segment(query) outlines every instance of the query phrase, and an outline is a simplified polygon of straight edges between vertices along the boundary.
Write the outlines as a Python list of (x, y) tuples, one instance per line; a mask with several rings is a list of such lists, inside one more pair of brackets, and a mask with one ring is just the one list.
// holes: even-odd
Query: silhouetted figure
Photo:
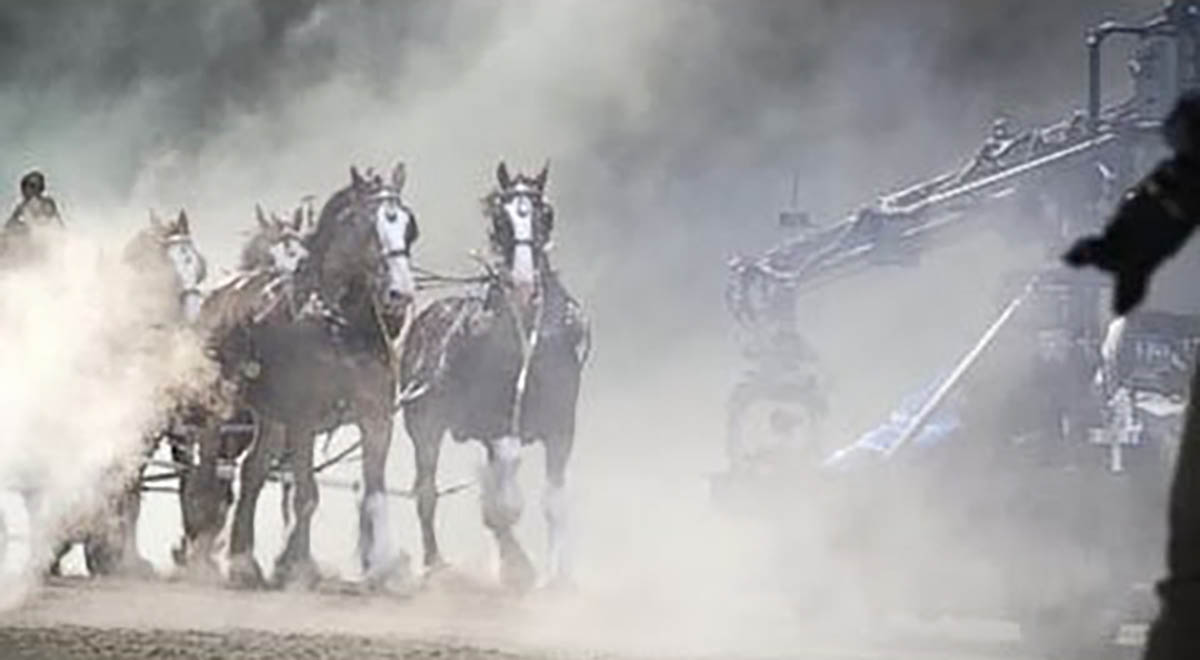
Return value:
[[(1116, 314), (1125, 315), (1143, 300), (1152, 273), (1183, 246), (1200, 219), (1200, 93), (1193, 92), (1182, 97), (1164, 123), (1164, 137), (1175, 152), (1126, 194), (1102, 235), (1079, 240), (1063, 257), (1072, 267), (1094, 266), (1114, 274), (1117, 282), (1113, 305)], [(1193, 373), (1188, 411), (1170, 495), (1167, 577), (1158, 584), (1161, 610), (1150, 630), (1145, 656), (1146, 660), (1192, 660), (1200, 657), (1200, 370)]]
[(20, 186), (22, 198), (4, 225), (1, 236), (4, 250), (17, 249), (21, 256), (27, 258), (35, 257), (46, 244), (47, 235), (52, 234), (65, 227), (54, 199), (45, 194), (45, 177), (40, 171), (34, 170), (21, 177)]
[(22, 177), (20, 184), (22, 199), (5, 224), (5, 232), (28, 232), (47, 227), (63, 228), (63, 223), (54, 200), (45, 193), (45, 177), (40, 171), (34, 170)]

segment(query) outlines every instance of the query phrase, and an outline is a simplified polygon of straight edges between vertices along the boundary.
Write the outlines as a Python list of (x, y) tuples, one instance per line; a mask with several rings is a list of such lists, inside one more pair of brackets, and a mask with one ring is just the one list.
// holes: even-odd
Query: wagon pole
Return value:
[(924, 404), (893, 445), (884, 451), (885, 458), (889, 458), (924, 428), (929, 419), (938, 409), (953, 389), (993, 342), (1003, 328), (1010, 320), (1016, 311), (1034, 290), (1043, 273), (1038, 272), (1029, 279), (1022, 290), (1005, 308), (980, 339), (957, 364), (951, 373)]
[[(360, 491), (362, 487), (361, 482), (326, 478), (317, 480), (320, 487), (328, 487), (356, 492)], [(436, 496), (441, 497), (451, 495), (465, 490), (475, 485), (475, 481), (466, 481), (438, 490)], [(416, 493), (412, 490), (389, 489), (384, 490), (385, 495), (405, 499), (415, 499)], [(277, 474), (271, 474), (267, 480), (277, 482), (283, 480)]]
[(176, 472), (159, 473), (151, 475), (146, 475), (140, 478), (139, 482), (143, 484), (174, 480), (183, 476), (183, 471), (174, 471)]

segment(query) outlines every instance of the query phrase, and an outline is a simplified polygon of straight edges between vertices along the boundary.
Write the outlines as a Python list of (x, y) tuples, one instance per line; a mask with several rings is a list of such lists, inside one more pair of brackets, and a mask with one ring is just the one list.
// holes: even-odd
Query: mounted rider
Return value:
[(19, 182), (22, 198), (3, 227), (3, 237), (6, 246), (10, 246), (14, 240), (23, 242), (27, 245), (34, 241), (40, 243), (44, 241), (45, 237), (66, 228), (53, 198), (45, 194), (46, 183), (44, 175), (39, 170), (33, 170), (24, 175)]

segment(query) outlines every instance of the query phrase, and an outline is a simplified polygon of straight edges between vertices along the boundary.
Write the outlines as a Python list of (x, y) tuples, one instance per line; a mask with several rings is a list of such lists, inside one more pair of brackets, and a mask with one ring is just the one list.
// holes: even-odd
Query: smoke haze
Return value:
[[(168, 329), (176, 301), (171, 290), (114, 260), (124, 246), (110, 238), (78, 231), (46, 254), (44, 262), (4, 273), (0, 283), (0, 369), (6, 376), (0, 383), (0, 492), (11, 498), (13, 492), (29, 495), (30, 521), (5, 520), (25, 540), (20, 551), (32, 555), (31, 570), (48, 567), (58, 541), (100, 528), (87, 525), (98, 505), (119, 495), (141, 454), (145, 436), (163, 425), (168, 408), (183, 397), (202, 392), (214, 382), (215, 373), (192, 335)], [(10, 604), (34, 576), (9, 568), (17, 557), (0, 557), (0, 605)], [(13, 511), (11, 502), (5, 502), (5, 515)]]
[[(721, 302), (725, 260), (734, 253), (760, 251), (778, 238), (773, 221), (798, 177), (798, 202), (820, 220), (838, 217), (886, 190), (957, 167), (975, 150), (991, 118), (1004, 111), (1026, 126), (1055, 121), (1083, 104), (1086, 81), (1083, 30), (1108, 18), (1136, 20), (1159, 8), (1157, 0), (975, 3), (948, 0), (700, 1), (323, 2), (318, 0), (59, 2), (27, 1), (0, 5), (0, 181), (15, 181), (28, 166), (43, 168), (70, 224), (106, 234), (130, 233), (148, 208), (187, 208), (202, 252), (231, 268), (257, 202), (285, 212), (307, 194), (323, 198), (346, 182), (350, 164), (388, 170), (397, 159), (408, 163), (407, 197), (423, 228), (416, 261), (452, 273), (471, 268), (465, 252), (485, 246), (478, 200), (493, 184), (492, 172), (501, 158), (526, 171), (551, 161), (549, 191), (557, 211), (555, 264), (592, 316), (596, 351), (585, 375), (571, 479), (580, 578), (601, 602), (627, 604), (635, 593), (643, 612), (674, 611), (672, 635), (702, 648), (766, 639), (747, 621), (780, 610), (780, 593), (755, 598), (764, 551), (753, 533), (711, 517), (705, 475), (723, 467), (724, 400), (740, 366)], [(996, 312), (995, 286), (1006, 267), (1032, 264), (1042, 255), (986, 237), (929, 259), (917, 270), (856, 278), (805, 299), (802, 330), (825, 359), (835, 408), (823, 443), (844, 444), (963, 352)], [(485, 565), (491, 550), (472, 496), (446, 502), (440, 511), (448, 558), (459, 565)], [(341, 563), (351, 554), (354, 507), (350, 499), (323, 495), (314, 541), (319, 560)], [(475, 447), (450, 447), (442, 484), (473, 476)], [(401, 431), (393, 443), (392, 484), (405, 487), (411, 477), (411, 451)], [(520, 534), (535, 551), (543, 533), (537, 499), (531, 496)], [(161, 559), (176, 530), (159, 528), (144, 538), (145, 552)], [(398, 504), (404, 545), (418, 557), (415, 515)], [(1124, 61), (1112, 57), (1104, 73), (1111, 94), (1124, 92)], [(530, 494), (541, 485), (540, 460), (531, 452), (523, 472)], [(146, 382), (106, 391), (136, 400)], [(36, 367), (57, 374), (69, 364), (52, 359)], [(0, 420), (0, 430), (18, 433), (19, 418)], [(167, 502), (150, 515), (169, 521)], [(270, 490), (259, 508), (274, 509)], [(259, 553), (275, 550), (268, 535)]]

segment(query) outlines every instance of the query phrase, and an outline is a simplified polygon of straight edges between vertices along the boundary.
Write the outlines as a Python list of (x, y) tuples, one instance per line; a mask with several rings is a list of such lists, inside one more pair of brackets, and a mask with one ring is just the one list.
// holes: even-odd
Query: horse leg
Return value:
[(513, 528), (520, 518), (523, 510), (523, 497), (516, 479), (520, 461), (521, 439), (514, 436), (506, 436), (488, 443), (488, 464), (482, 479), (482, 510), (484, 523), (494, 535), (498, 544), (501, 562), (501, 580), (508, 587), (520, 593), (531, 588), (536, 577), (531, 561), (515, 537)]
[[(64, 539), (47, 533), (43, 513), (44, 495), (37, 489), (22, 489), (20, 492), (27, 518), (28, 537), (26, 541), (31, 553), (28, 561), (33, 565), (38, 566), (44, 576), (57, 577), (61, 575), (61, 560), (69, 551), (73, 543), (70, 539)], [(48, 552), (38, 549), (49, 549)]]
[(285, 529), (290, 529), (294, 522), (292, 515), (292, 504), (294, 496), (294, 488), (292, 482), (290, 481), (292, 472), (283, 471), (281, 486), (281, 520)]
[(140, 502), (140, 477), (145, 465), (139, 460), (136, 472), (127, 476), (119, 463), (113, 463), (105, 472), (104, 483), (115, 482), (121, 485), (119, 491), (105, 495), (104, 506), (94, 513), (94, 518), (88, 521), (81, 540), (83, 547), (86, 568), (92, 577), (113, 575), (124, 570), (126, 558), (133, 565), (133, 558), (137, 553), (136, 546), (130, 555), (125, 554), (129, 549), (131, 526), (130, 515), (134, 516), (131, 524), (136, 525), (137, 506)]
[(393, 546), (386, 486), (386, 465), (392, 439), (393, 421), (390, 413), (385, 412), (362, 418), (359, 423), (363, 450), (362, 471), (364, 487), (364, 496), (360, 506), (359, 554), (365, 581), (373, 588), (378, 588), (397, 575), (407, 578), (408, 556), (400, 549)]
[(182, 534), (178, 546), (172, 549), (172, 557), (176, 566), (181, 568), (186, 565), (193, 535), (194, 524), (191, 518), (191, 509), (188, 505), (186, 494), (189, 492), (190, 480), (187, 475), (192, 464), (190, 453), (186, 448), (182, 447), (172, 438), (170, 449), (171, 458), (178, 472), (179, 490), (178, 500), (182, 530)]
[(62, 577), (62, 560), (70, 551), (74, 545), (74, 541), (70, 540), (66, 540), (58, 543), (53, 550), (48, 571), (49, 575), (53, 577)]
[(282, 442), (282, 426), (277, 423), (264, 421), (260, 425), (259, 431), (241, 467), (241, 491), (236, 503), (230, 541), (230, 581), (236, 586), (259, 587), (264, 584), (261, 568), (254, 556), (254, 518), (257, 501), (267, 477), (271, 458), (278, 450)]
[(291, 527), (283, 550), (276, 562), (276, 583), (283, 585), (299, 580), (307, 587), (314, 586), (319, 577), (311, 552), (311, 520), (319, 502), (319, 494), (313, 469), (314, 437), (312, 430), (289, 425), (286, 430), (285, 444), (289, 453), (291, 470), (295, 477), (295, 487), (293, 504), (294, 514), (294, 523)]
[(147, 439), (140, 462), (118, 505), (121, 516), (121, 534), (122, 544), (120, 570), (124, 573), (141, 577), (152, 577), (156, 574), (153, 565), (141, 555), (139, 548), (138, 524), (140, 519), (140, 510), (142, 494), (142, 479), (149, 461), (158, 445), (157, 439)]
[(120, 495), (116, 503), (115, 519), (111, 534), (90, 535), (84, 544), (85, 559), (89, 572), (94, 575), (117, 573), (136, 577), (149, 578), (155, 575), (153, 565), (141, 555), (138, 546), (137, 526), (140, 514), (141, 494), (141, 477), (145, 470), (144, 461)]
[(216, 539), (224, 525), (227, 512), (226, 500), (228, 495), (229, 484), (221, 480), (217, 472), (222, 454), (222, 442), (219, 425), (207, 424), (200, 430), (198, 438), (198, 462), (188, 466), (186, 481), (181, 477), (181, 505), (184, 515), (185, 540), (181, 563), (204, 573), (215, 574), (217, 566), (213, 557)]
[(293, 479), (295, 473), (290, 466), (290, 458), (285, 451), (279, 463), (280, 474), (281, 478), (281, 519), (285, 529), (290, 529), (293, 523), (292, 510), (292, 503), (294, 495)]
[(416, 471), (413, 488), (421, 529), (425, 569), (433, 571), (446, 565), (440, 553), (435, 530), (435, 517), (438, 500), (437, 479), (437, 470), (445, 429), (435, 424), (428, 408), (421, 407), (406, 411), (405, 416), (407, 429), (414, 448)]
[(552, 436), (546, 439), (545, 446), (546, 489), (543, 495), (543, 508), (548, 534), (548, 573), (550, 584), (556, 586), (569, 586), (572, 581), (568, 527), (568, 517), (565, 487), (566, 466), (572, 450), (573, 442), (573, 432)]

